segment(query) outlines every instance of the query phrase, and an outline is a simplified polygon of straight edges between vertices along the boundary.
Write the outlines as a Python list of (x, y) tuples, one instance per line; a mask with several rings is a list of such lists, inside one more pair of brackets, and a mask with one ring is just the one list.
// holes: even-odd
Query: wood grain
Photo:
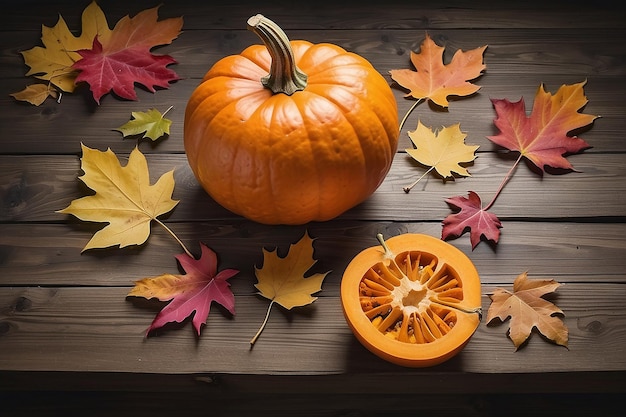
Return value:
[[(620, 2), (513, 1), (449, 0), (362, 2), (358, 8), (334, 2), (180, 0), (159, 5), (159, 18), (184, 16), (183, 32), (172, 44), (153, 49), (153, 53), (170, 55), (179, 62), (171, 67), (182, 79), (153, 94), (138, 86), (138, 101), (125, 101), (108, 94), (97, 107), (86, 87), (37, 107), (18, 102), (9, 95), (34, 82), (20, 52), (41, 44), (42, 25), (53, 26), (61, 15), (76, 33), (80, 33), (80, 14), (91, 0), (25, 0), (4, 5), (0, 18), (0, 415), (205, 415), (226, 416), (270, 413), (274, 416), (348, 416), (413, 415), (463, 416), (524, 415), (612, 416), (626, 389), (626, 182), (622, 179), (626, 158), (626, 68), (624, 12)], [(473, 82), (482, 87), (475, 96), (453, 99), (446, 110), (421, 102), (402, 129), (398, 150), (387, 178), (370, 199), (331, 221), (297, 226), (268, 226), (250, 222), (223, 209), (198, 186), (183, 152), (184, 113), (187, 100), (211, 64), (260, 41), (245, 26), (248, 17), (260, 12), (278, 22), (292, 39), (335, 43), (368, 59), (392, 86), (401, 118), (414, 103), (388, 75), (390, 69), (411, 68), (410, 51), (418, 51), (426, 33), (445, 48), (444, 63), (456, 52), (488, 45), (483, 58), (488, 69)], [(562, 308), (569, 331), (569, 348), (555, 346), (535, 332), (518, 352), (506, 335), (508, 324), (481, 324), (462, 354), (439, 366), (425, 369), (402, 369), (378, 359), (359, 344), (344, 321), (340, 297), (341, 276), (349, 261), (362, 249), (377, 245), (375, 234), (423, 233), (440, 238), (442, 220), (453, 212), (444, 199), (474, 191), (489, 201), (518, 156), (496, 147), (487, 137), (496, 134), (492, 99), (524, 100), (529, 113), (539, 86), (554, 94), (561, 85), (583, 82), (588, 102), (582, 112), (600, 116), (593, 124), (575, 133), (592, 147), (568, 158), (576, 172), (540, 175), (527, 164), (519, 165), (491, 210), (504, 221), (498, 245), (482, 242), (472, 251), (468, 235), (449, 241), (472, 259), (481, 276), (483, 313), (490, 307), (489, 292), (510, 287), (518, 274), (527, 271), (530, 278), (554, 279), (563, 284), (549, 299)], [(236, 301), (235, 317), (215, 304), (199, 338), (189, 323), (169, 325), (147, 339), (144, 333), (163, 304), (125, 296), (139, 278), (182, 272), (174, 258), (182, 248), (155, 223), (145, 245), (80, 252), (95, 231), (104, 226), (55, 213), (74, 200), (92, 192), (79, 181), (81, 144), (101, 150), (111, 148), (123, 162), (136, 146), (147, 156), (152, 181), (174, 169), (176, 208), (162, 219), (196, 255), (201, 241), (219, 253), (219, 267), (240, 269), (231, 282)], [(290, 311), (274, 307), (268, 325), (253, 350), (248, 343), (260, 325), (269, 303), (256, 294), (254, 267), (263, 264), (262, 249), (278, 248), (281, 255), (307, 231), (315, 238), (316, 273), (330, 271), (314, 304)], [(468, 144), (480, 145), (475, 162), (468, 166), (471, 177), (445, 180), (429, 174), (408, 195), (401, 190), (427, 169), (408, 157), (404, 149), (412, 146), (407, 135), (419, 122), (435, 129), (459, 123)], [(131, 112), (170, 108), (171, 134), (158, 142), (124, 138), (114, 129), (129, 120)], [(122, 17), (156, 5), (152, 0), (99, 0), (111, 26)]]

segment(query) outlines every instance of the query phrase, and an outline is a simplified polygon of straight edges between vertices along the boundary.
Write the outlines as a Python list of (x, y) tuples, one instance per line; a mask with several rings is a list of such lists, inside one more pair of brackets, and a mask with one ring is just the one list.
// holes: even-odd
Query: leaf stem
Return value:
[(191, 257), (192, 259), (196, 259), (195, 258), (182, 242), (170, 228), (166, 226), (163, 222), (158, 219), (153, 219), (166, 230), (179, 244), (187, 255)]
[(421, 175), (418, 179), (408, 186), (404, 187), (403, 189), (405, 193), (409, 193), (410, 191), (420, 180), (434, 169), (434, 166), (431, 166), (428, 170)]
[(251, 346), (253, 346), (260, 335), (264, 329), (268, 321), (272, 306), (274, 304), (274, 300), (272, 300), (269, 305), (268, 308), (265, 318), (261, 326), (255, 335), (250, 341)]
[(523, 156), (520, 152), (520, 154), (516, 161), (509, 171), (507, 173), (500, 185), (494, 196), (489, 204), (481, 210), (485, 211), (489, 210), (495, 202), (497, 198), (501, 192), (512, 176), (513, 173), (516, 168), (521, 160)]
[(161, 118), (164, 118), (167, 113), (172, 109), (173, 109), (174, 106), (172, 104), (166, 111), (161, 114)]
[(418, 99), (411, 107), (407, 112), (400, 123), (399, 127), (399, 131), (401, 131), (408, 117), (413, 111), (417, 106), (417, 105), (423, 101), (423, 99)]

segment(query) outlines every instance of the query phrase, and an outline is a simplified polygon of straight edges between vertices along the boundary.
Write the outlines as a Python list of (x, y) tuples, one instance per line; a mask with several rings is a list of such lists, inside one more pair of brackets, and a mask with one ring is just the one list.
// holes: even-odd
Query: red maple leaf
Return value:
[(178, 36), (182, 27), (182, 18), (173, 18), (157, 21), (157, 7), (140, 12), (133, 19), (127, 16), (121, 19), (107, 37), (102, 39), (94, 38), (92, 49), (77, 51), (81, 58), (71, 66), (80, 72), (76, 79), (76, 83), (84, 81), (89, 84), (95, 101), (99, 104), (101, 97), (110, 91), (125, 99), (133, 100), (137, 98), (134, 86), (135, 82), (141, 84), (153, 93), (156, 87), (168, 88), (170, 82), (180, 79), (178, 75), (166, 66), (177, 63), (170, 55), (154, 55), (150, 51), (153, 47), (170, 43)]
[(497, 116), (494, 123), (501, 132), (497, 135), (488, 137), (491, 141), (512, 151), (518, 151), (543, 171), (545, 166), (573, 170), (573, 167), (563, 155), (577, 153), (584, 149), (589, 148), (589, 144), (580, 138), (568, 136), (569, 133), (590, 124), (597, 116), (579, 113), (579, 111), (587, 102), (583, 89), (585, 81), (577, 84), (561, 86), (554, 96), (544, 90), (544, 85), (540, 86), (536, 94), (532, 111), (530, 117), (526, 116), (525, 106), (523, 98), (516, 102), (511, 102), (505, 99), (492, 99)]
[(193, 314), (192, 324), (199, 336), (202, 324), (206, 322), (212, 301), (216, 301), (228, 310), (231, 314), (235, 315), (234, 302), (234, 296), (227, 281), (240, 271), (232, 269), (226, 269), (217, 273), (217, 254), (205, 245), (201, 244), (202, 253), (198, 261), (185, 253), (175, 256), (186, 273), (182, 275), (165, 274), (154, 278), (145, 278), (136, 282), (134, 287), (128, 295), (148, 298), (156, 298), (162, 301), (171, 301), (157, 315), (147, 331), (148, 333), (171, 322), (181, 322)]
[(503, 226), (497, 216), (483, 209), (481, 199), (477, 193), (469, 191), (469, 198), (460, 196), (449, 198), (444, 200), (449, 204), (461, 210), (458, 213), (450, 214), (443, 220), (442, 237), (444, 240), (457, 237), (461, 235), (468, 229), (470, 230), (470, 241), (473, 249), (479, 244), (482, 235), (497, 244), (500, 234), (500, 229)]

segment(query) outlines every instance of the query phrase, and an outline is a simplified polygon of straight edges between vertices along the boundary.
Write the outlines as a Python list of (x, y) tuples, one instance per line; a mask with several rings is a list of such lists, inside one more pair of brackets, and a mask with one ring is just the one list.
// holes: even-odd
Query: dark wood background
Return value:
[[(184, 16), (183, 33), (172, 44), (155, 50), (173, 56), (181, 80), (153, 94), (138, 87), (139, 100), (131, 103), (107, 94), (97, 107), (85, 87), (35, 108), (9, 97), (32, 82), (19, 52), (40, 44), (41, 25), (53, 26), (61, 13), (71, 29), (80, 29), (80, 14), (89, 1), (22, 1), (3, 7), (0, 24), (0, 410), (18, 415), (158, 415), (184, 411), (186, 415), (268, 415), (335, 416), (414, 415), (411, 411), (445, 415), (608, 415), (626, 389), (626, 183), (623, 178), (626, 159), (624, 11), (609, 2), (592, 2), (388, 1), (350, 6), (335, 2), (225, 2), (165, 1), (158, 11), (161, 18)], [(298, 226), (264, 226), (240, 218), (220, 207), (199, 188), (188, 166), (182, 145), (183, 117), (187, 99), (213, 62), (260, 41), (244, 27), (248, 17), (261, 12), (281, 25), (291, 39), (336, 43), (365, 57), (387, 78), (390, 69), (410, 68), (409, 51), (418, 49), (426, 33), (446, 49), (446, 60), (456, 51), (488, 45), (484, 58), (488, 71), (474, 82), (482, 87), (476, 96), (452, 101), (446, 113), (421, 104), (404, 127), (392, 170), (378, 191), (366, 202), (332, 221)], [(506, 335), (507, 325), (487, 326), (484, 319), (463, 353), (438, 367), (409, 370), (386, 363), (366, 351), (354, 338), (342, 316), (339, 291), (342, 270), (357, 252), (376, 243), (376, 232), (389, 236), (409, 232), (441, 236), (441, 220), (451, 212), (443, 199), (473, 191), (489, 200), (517, 156), (501, 151), (485, 137), (496, 133), (491, 98), (525, 99), (529, 110), (540, 83), (553, 93), (562, 85), (584, 81), (588, 103), (583, 112), (602, 116), (580, 134), (593, 148), (568, 158), (579, 172), (540, 176), (522, 163), (492, 209), (504, 223), (498, 246), (482, 243), (472, 251), (467, 234), (451, 242), (470, 257), (481, 274), (484, 312), (491, 304), (487, 294), (498, 287), (510, 288), (516, 276), (527, 270), (530, 278), (554, 279), (563, 284), (552, 299), (564, 312), (569, 332), (569, 349), (551, 344), (537, 333), (517, 352)], [(153, 181), (168, 170), (175, 169), (175, 198), (181, 201), (166, 222), (195, 254), (200, 240), (219, 253), (220, 266), (242, 270), (231, 282), (236, 299), (236, 317), (214, 304), (201, 336), (196, 338), (190, 323), (170, 327), (147, 339), (143, 335), (161, 305), (125, 298), (135, 280), (177, 270), (173, 257), (181, 248), (157, 225), (145, 246), (80, 252), (99, 226), (54, 213), (89, 192), (80, 182), (80, 142), (94, 149), (110, 148), (123, 160), (136, 145), (147, 157)], [(254, 266), (262, 263), (262, 248), (285, 250), (307, 230), (315, 239), (316, 270), (330, 271), (314, 304), (288, 312), (276, 307), (264, 332), (252, 351), (249, 342), (263, 319), (268, 303), (255, 293)], [(404, 153), (418, 118), (426, 125), (437, 128), (459, 122), (469, 144), (481, 145), (469, 177), (444, 182), (429, 175), (408, 195), (401, 189), (425, 171)], [(164, 110), (173, 105), (171, 136), (156, 143), (126, 139), (112, 130), (129, 120), (131, 111)], [(158, 1), (98, 1), (111, 25), (124, 16), (158, 5)], [(394, 84), (401, 117), (413, 102)]]

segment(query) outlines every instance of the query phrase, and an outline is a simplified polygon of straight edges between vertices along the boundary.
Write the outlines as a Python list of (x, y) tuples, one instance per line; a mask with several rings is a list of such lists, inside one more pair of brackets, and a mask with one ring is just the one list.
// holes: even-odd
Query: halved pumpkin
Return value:
[(457, 354), (467, 343), (480, 323), (481, 305), (480, 279), (477, 270), (469, 258), (459, 249), (437, 238), (419, 234), (402, 234), (384, 241), (382, 235), (378, 235), (381, 245), (362, 250), (348, 265), (343, 275), (341, 286), (341, 302), (346, 320), (358, 340), (373, 353), (390, 362), (407, 367), (424, 367), (442, 363)]

